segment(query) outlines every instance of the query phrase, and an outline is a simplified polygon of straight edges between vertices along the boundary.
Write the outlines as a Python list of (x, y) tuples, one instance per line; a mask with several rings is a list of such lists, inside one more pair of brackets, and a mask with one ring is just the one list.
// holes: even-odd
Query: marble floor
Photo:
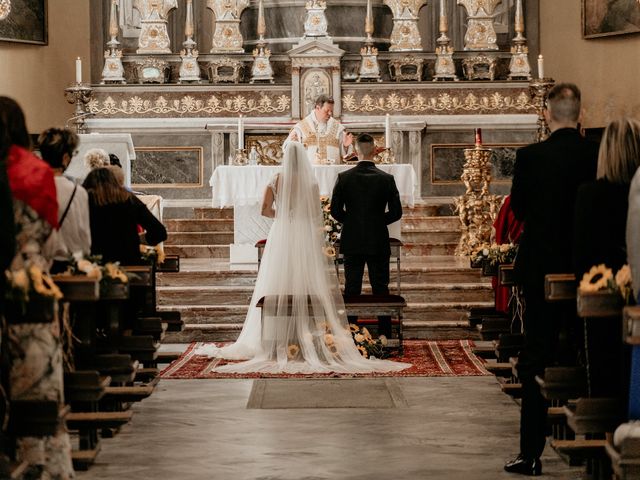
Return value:
[[(353, 404), (342, 401), (334, 405), (328, 399), (318, 403), (322, 408), (270, 408), (267, 404), (247, 406), (254, 384), (254, 380), (162, 380), (152, 396), (135, 406), (133, 420), (114, 438), (104, 440), (96, 464), (87, 472), (79, 472), (78, 479), (139, 480), (143, 479), (236, 480), (378, 480), (457, 479), (487, 480), (522, 478), (502, 471), (503, 462), (518, 451), (519, 406), (500, 391), (494, 377), (414, 378), (393, 378), (393, 402), (368, 402), (369, 408), (334, 408)], [(580, 469), (568, 468), (551, 449), (547, 448), (543, 461), (544, 478), (580, 479)], [(307, 395), (318, 387), (310, 388), (307, 380), (272, 380), (278, 383), (278, 395), (290, 395), (288, 404), (295, 404), (296, 395)], [(355, 395), (367, 395), (358, 379), (330, 379), (326, 390), (335, 389), (338, 381)], [(379, 396), (386, 379), (376, 379), (380, 384), (370, 386)]]

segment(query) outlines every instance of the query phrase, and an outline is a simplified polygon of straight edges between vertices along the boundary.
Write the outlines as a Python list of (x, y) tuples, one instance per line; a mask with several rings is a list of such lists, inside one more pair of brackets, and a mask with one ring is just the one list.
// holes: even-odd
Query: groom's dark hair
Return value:
[[(363, 133), (358, 136), (356, 140), (356, 147), (359, 153), (364, 157), (368, 158), (372, 157), (375, 145), (373, 137), (369, 134)], [(361, 161), (364, 158), (360, 158)]]

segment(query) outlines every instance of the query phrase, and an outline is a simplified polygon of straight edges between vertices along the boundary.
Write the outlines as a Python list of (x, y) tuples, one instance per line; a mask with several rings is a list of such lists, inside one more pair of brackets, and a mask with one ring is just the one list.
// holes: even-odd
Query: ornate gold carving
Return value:
[(423, 59), (422, 59), (407, 55), (407, 56), (389, 61), (389, 68), (391, 77), (397, 81), (401, 81), (410, 80), (419, 81), (422, 79)]
[(11, 11), (11, 1), (9, 0), (0, 0), (0, 21), (5, 20), (9, 15)]
[(207, 0), (207, 7), (214, 12), (214, 33), (212, 43), (211, 53), (243, 53), (243, 39), (239, 27), (241, 14), (249, 6), (249, 0)]
[(157, 58), (150, 57), (136, 63), (136, 70), (139, 83), (165, 83), (168, 67), (168, 62)]
[(283, 94), (276, 97), (269, 96), (262, 94), (259, 99), (247, 98), (243, 95), (236, 95), (230, 98), (220, 98), (213, 94), (205, 100), (196, 99), (193, 95), (186, 95), (178, 99), (168, 100), (161, 96), (153, 101), (136, 96), (116, 102), (110, 95), (104, 101), (92, 100), (87, 105), (89, 112), (95, 115), (111, 116), (122, 115), (171, 114), (217, 114), (282, 113), (290, 111), (291, 100), (289, 96)]
[(239, 83), (243, 66), (243, 62), (239, 60), (235, 60), (228, 57), (224, 57), (210, 62), (209, 61), (207, 68), (209, 73), (210, 81), (214, 83), (228, 82)]
[(480, 95), (472, 93), (453, 95), (449, 93), (441, 93), (432, 97), (421, 93), (404, 95), (393, 92), (385, 96), (373, 96), (367, 93), (358, 98), (353, 94), (344, 94), (342, 101), (343, 111), (368, 113), (373, 112), (381, 112), (386, 113), (390, 112), (425, 113), (453, 113), (486, 112), (497, 113), (518, 112), (529, 113), (534, 111), (534, 106), (526, 93), (522, 92), (514, 96), (504, 95), (498, 92), (484, 94)]
[(282, 162), (283, 152), (282, 145), (287, 135), (270, 135), (268, 136), (247, 136), (247, 145), (250, 150), (254, 146), (258, 155), (258, 164), (263, 165), (278, 165)]
[(418, 28), (418, 14), (420, 9), (426, 4), (426, 0), (384, 0), (384, 4), (390, 8), (393, 14), (393, 29), (391, 35), (391, 44), (390, 51), (417, 51), (422, 50), (420, 34)]
[(467, 32), (465, 36), (465, 50), (498, 50), (497, 37), (494, 26), (494, 11), (496, 7), (503, 0), (458, 0), (457, 4), (466, 7), (468, 18)]
[(141, 29), (138, 46), (137, 53), (150, 53), (154, 54), (165, 53), (171, 53), (170, 44), (167, 28), (168, 21), (167, 20), (169, 12), (177, 7), (177, 0), (134, 0), (133, 7), (140, 12), (141, 18)]
[(485, 55), (480, 55), (465, 59), (462, 61), (465, 78), (468, 80), (488, 80), (492, 81), (495, 79), (496, 59)]
[(491, 229), (502, 199), (500, 196), (488, 193), (491, 180), (491, 165), (490, 160), (492, 153), (492, 149), (477, 147), (463, 150), (466, 160), (461, 178), (466, 187), (465, 194), (454, 199), (455, 207), (461, 222), (461, 237), (456, 251), (456, 255), (469, 255), (478, 247), (483, 244), (490, 243)]

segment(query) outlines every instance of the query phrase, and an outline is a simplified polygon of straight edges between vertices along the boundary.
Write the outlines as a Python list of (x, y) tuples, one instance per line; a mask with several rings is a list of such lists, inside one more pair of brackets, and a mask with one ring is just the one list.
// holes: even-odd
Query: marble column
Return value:
[(412, 164), (416, 173), (417, 181), (416, 190), (419, 196), (421, 195), (422, 171), (422, 134), (421, 130), (408, 131), (409, 135), (409, 162), (406, 162)]
[[(237, 132), (231, 132), (229, 135), (229, 143), (230, 155), (235, 155), (235, 153), (238, 147), (238, 136)], [(233, 164), (226, 159), (223, 159), (225, 164)]]

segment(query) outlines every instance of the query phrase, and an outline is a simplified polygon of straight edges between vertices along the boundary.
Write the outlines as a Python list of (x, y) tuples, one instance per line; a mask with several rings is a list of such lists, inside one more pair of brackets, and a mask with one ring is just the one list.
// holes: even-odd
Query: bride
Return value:
[[(262, 214), (275, 217), (267, 239), (252, 298), (242, 331), (234, 344), (219, 348), (212, 345), (205, 345), (196, 350), (196, 354), (233, 360), (247, 360), (216, 367), (215, 371), (238, 373), (254, 372), (275, 373), (315, 373), (320, 372), (357, 373), (398, 371), (410, 367), (410, 364), (365, 358), (360, 354), (352, 338), (332, 259), (324, 254), (323, 222), (318, 187), (304, 148), (301, 143), (291, 142), (285, 150), (282, 173), (277, 175), (268, 186)], [(261, 309), (256, 305), (264, 297)]]

